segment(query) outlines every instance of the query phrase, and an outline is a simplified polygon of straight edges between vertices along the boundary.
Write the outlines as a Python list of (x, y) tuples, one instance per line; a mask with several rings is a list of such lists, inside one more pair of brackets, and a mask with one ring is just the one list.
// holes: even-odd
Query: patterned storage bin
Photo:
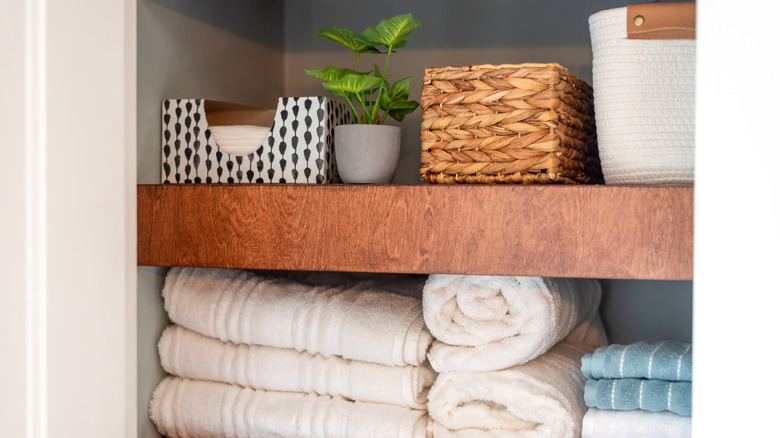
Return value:
[[(169, 99), (162, 103), (162, 182), (167, 183), (340, 183), (336, 167), (333, 146), (334, 129), (336, 125), (351, 122), (351, 115), (346, 104), (319, 96), (315, 97), (280, 97), (276, 111), (231, 103), (201, 99)], [(209, 125), (210, 118), (220, 125), (247, 125), (270, 126), (270, 132), (257, 150), (244, 154), (229, 154), (222, 150), (215, 140)]]
[(426, 69), (421, 100), (422, 114), (421, 135), (422, 145), (420, 173), (422, 181), (430, 183), (597, 183), (602, 181), (597, 150), (591, 88), (559, 64), (524, 64), (480, 65)]
[(602, 11), (590, 16), (589, 21), (593, 55), (593, 80), (595, 112), (601, 162), (606, 184), (692, 184), (694, 177), (695, 88), (695, 3), (647, 3)]

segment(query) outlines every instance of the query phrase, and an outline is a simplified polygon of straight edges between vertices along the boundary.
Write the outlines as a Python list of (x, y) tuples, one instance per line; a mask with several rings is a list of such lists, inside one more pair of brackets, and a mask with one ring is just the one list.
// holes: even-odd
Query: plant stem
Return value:
[[(371, 113), (371, 117), (372, 123), (378, 116), (379, 104), (384, 86), (380, 85), (374, 107)], [(392, 46), (387, 46), (388, 50), (386, 60), (384, 71), (382, 77), (386, 82), (387, 73), (389, 62), (390, 55), (392, 52)], [(387, 110), (382, 119), (379, 124), (382, 124), (387, 114)], [(389, 94), (389, 89), (387, 91)], [(389, 81), (388, 84), (389, 87)]]
[[(361, 105), (363, 109), (363, 123), (369, 123), (365, 120), (366, 118), (366, 114), (371, 114), (368, 110), (365, 103), (364, 99), (359, 95), (357, 95), (357, 98)], [(359, 123), (359, 118), (358, 121)]]
[(388, 68), (390, 55), (392, 52), (392, 46), (389, 46), (388, 48), (388, 52), (387, 54), (385, 67), (383, 75), (385, 77), (387, 76), (387, 72)]
[(357, 111), (352, 102), (351, 99), (347, 98), (347, 101), (356, 120), (356, 122), (359, 121), (358, 115)]

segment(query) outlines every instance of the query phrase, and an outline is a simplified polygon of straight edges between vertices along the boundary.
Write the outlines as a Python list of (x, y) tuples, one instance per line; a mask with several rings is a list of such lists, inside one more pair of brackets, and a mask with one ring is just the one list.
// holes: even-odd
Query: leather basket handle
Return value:
[(627, 5), (627, 39), (695, 39), (695, 2), (668, 2), (666, 3), (644, 3)]

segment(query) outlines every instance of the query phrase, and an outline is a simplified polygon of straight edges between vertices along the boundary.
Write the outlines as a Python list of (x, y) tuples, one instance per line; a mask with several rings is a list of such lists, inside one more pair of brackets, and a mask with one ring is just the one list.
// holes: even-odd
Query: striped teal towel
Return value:
[(587, 354), (583, 356), (581, 369), (584, 376), (589, 379), (618, 378), (633, 378), (656, 379), (671, 381), (692, 381), (692, 360), (691, 343), (678, 341), (662, 341), (660, 342), (638, 342), (627, 345), (614, 344), (596, 349), (593, 354)]
[(670, 411), (678, 415), (691, 416), (691, 382), (673, 382), (661, 380), (633, 379), (602, 379), (586, 381), (584, 395), (586, 405), (592, 408), (614, 410), (632, 410), (639, 409), (651, 412)]

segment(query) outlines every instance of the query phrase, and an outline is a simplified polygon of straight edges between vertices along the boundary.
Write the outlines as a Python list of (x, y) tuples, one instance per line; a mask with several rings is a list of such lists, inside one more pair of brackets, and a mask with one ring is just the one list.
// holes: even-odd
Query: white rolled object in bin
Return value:
[(231, 125), (227, 126), (211, 126), (210, 129), (216, 143), (221, 150), (231, 155), (246, 155), (256, 152), (261, 146), (270, 133), (270, 127), (242, 125)]
[(667, 35), (649, 37), (665, 39), (642, 39), (646, 36), (628, 37), (633, 25), (638, 28), (654, 24), (651, 20), (675, 19), (683, 15), (679, 7), (685, 7), (688, 14), (695, 9), (693, 4), (655, 3), (640, 6), (654, 8), (658, 5), (679, 9), (655, 10), (654, 15), (632, 11), (633, 6), (606, 10), (590, 15), (589, 22), (593, 55), (593, 75), (594, 103), (600, 158), (606, 184), (636, 184), (659, 185), (693, 184), (694, 176), (695, 89), (695, 39), (686, 39), (677, 34), (670, 34), (669, 27), (661, 28), (660, 33)]

